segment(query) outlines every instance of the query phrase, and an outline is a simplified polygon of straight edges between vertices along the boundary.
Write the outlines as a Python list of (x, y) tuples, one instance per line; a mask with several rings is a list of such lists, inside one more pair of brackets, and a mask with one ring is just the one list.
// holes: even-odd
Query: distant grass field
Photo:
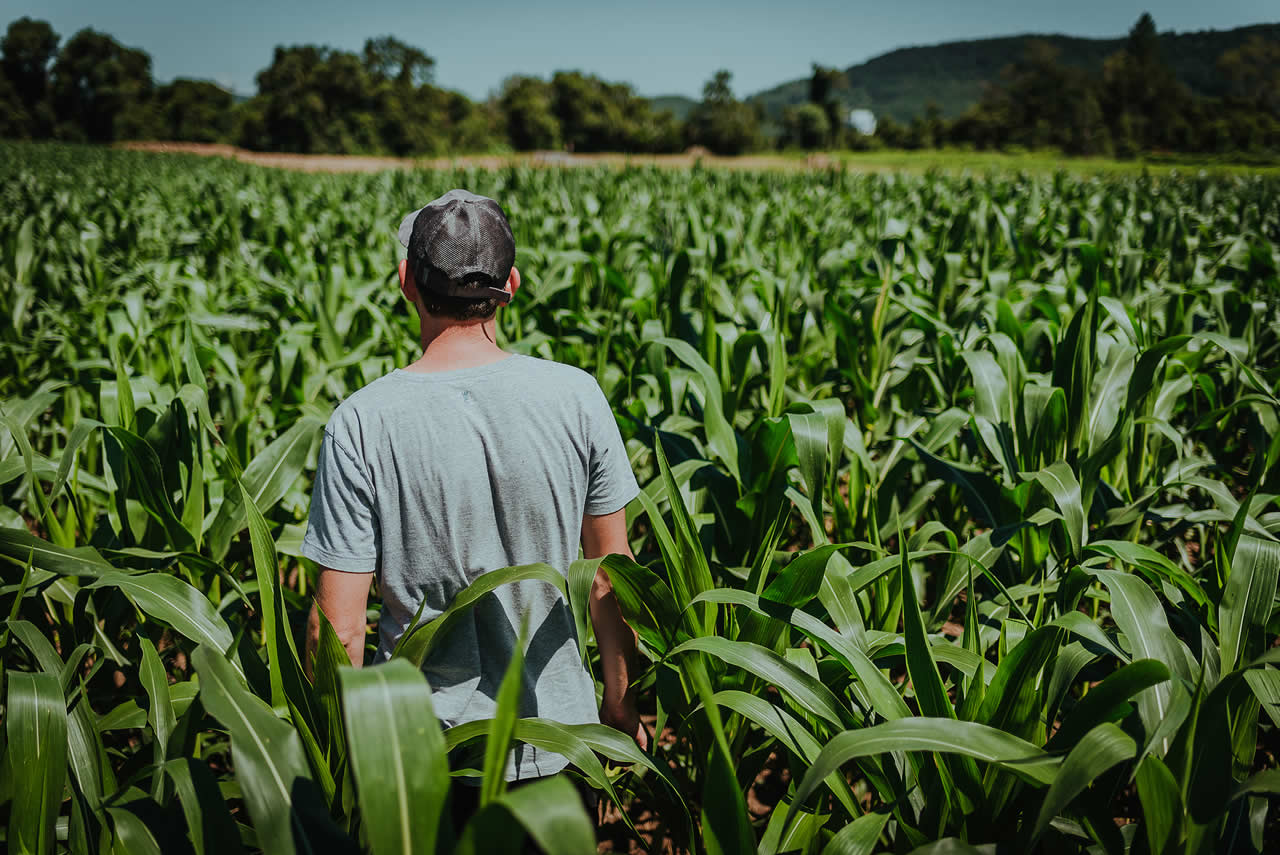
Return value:
[(935, 169), (950, 172), (1022, 171), (1040, 173), (1050, 173), (1060, 170), (1078, 174), (1132, 175), (1144, 172), (1162, 175), (1174, 173), (1195, 174), (1202, 171), (1219, 175), (1280, 174), (1280, 160), (1266, 165), (1191, 158), (1173, 160), (1157, 159), (1119, 159), (1104, 157), (1073, 157), (1050, 151), (1035, 151), (1015, 153), (985, 152), (944, 149), (921, 151), (888, 150), (869, 152), (837, 152), (818, 155), (800, 152), (783, 156), (812, 163), (817, 157), (833, 159), (850, 167), (877, 170), (921, 172)]
[(1079, 175), (1139, 175), (1145, 171), (1156, 175), (1209, 173), (1216, 175), (1280, 175), (1280, 161), (1267, 165), (1201, 160), (1121, 160), (1099, 157), (1070, 157), (1049, 151), (1007, 153), (952, 150), (854, 152), (850, 151), (758, 153), (728, 158), (691, 152), (668, 155), (631, 155), (620, 153), (580, 154), (545, 152), (497, 154), (470, 154), (428, 159), (377, 157), (358, 155), (312, 155), (254, 152), (223, 145), (180, 143), (126, 143), (122, 147), (152, 151), (219, 156), (256, 164), (312, 172), (369, 172), (420, 167), (435, 169), (466, 168), (501, 168), (511, 165), (582, 167), (602, 165), (689, 168), (697, 163), (714, 168), (797, 171), (842, 167), (850, 171), (923, 173), (935, 170), (950, 174), (966, 172), (985, 173), (1016, 172), (1051, 174), (1060, 170)]

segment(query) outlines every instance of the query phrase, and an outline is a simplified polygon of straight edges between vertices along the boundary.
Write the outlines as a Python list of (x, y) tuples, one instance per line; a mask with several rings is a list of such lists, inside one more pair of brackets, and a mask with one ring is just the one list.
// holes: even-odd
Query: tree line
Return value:
[(665, 153), (697, 146), (722, 155), (770, 149), (913, 148), (960, 146), (982, 149), (1055, 148), (1071, 154), (1135, 155), (1143, 152), (1280, 153), (1280, 43), (1259, 38), (1224, 53), (1217, 64), (1229, 94), (1220, 98), (1199, 97), (1179, 82), (1160, 52), (1154, 20), (1143, 14), (1125, 43), (1097, 75), (1065, 62), (1046, 43), (1034, 43), (989, 86), (981, 101), (959, 117), (946, 120), (935, 105), (907, 124), (884, 116), (870, 135), (850, 127), (848, 81), (843, 72), (814, 64), (806, 102), (769, 118), (759, 103), (734, 97), (729, 71), (719, 71), (704, 85), (702, 98), (682, 120), (637, 94), (631, 86), (574, 71), (556, 72), (550, 80), (520, 74), (506, 79), (498, 92), (480, 103), (434, 84), (434, 58), (392, 36), (368, 39), (359, 53), (312, 45), (279, 46), (256, 80), (258, 93), (242, 101), (212, 82), (184, 79), (156, 84), (148, 54), (89, 28), (63, 41), (47, 22), (24, 17), (10, 24), (0, 45), (0, 137), (103, 143), (124, 140), (224, 142), (264, 151), (427, 155), (508, 149)]
[(1256, 36), (1219, 56), (1216, 69), (1222, 80), (1223, 97), (1200, 97), (1179, 81), (1161, 52), (1154, 20), (1145, 13), (1129, 32), (1124, 48), (1107, 58), (1100, 73), (1092, 73), (1064, 61), (1055, 48), (1044, 42), (1031, 42), (1022, 57), (1003, 71), (999, 80), (988, 87), (981, 101), (956, 119), (943, 120), (935, 107), (905, 125), (885, 119), (875, 133), (889, 147), (922, 148), (965, 144), (979, 149), (1056, 148), (1068, 154), (1129, 157), (1145, 152), (1280, 154), (1280, 42)]

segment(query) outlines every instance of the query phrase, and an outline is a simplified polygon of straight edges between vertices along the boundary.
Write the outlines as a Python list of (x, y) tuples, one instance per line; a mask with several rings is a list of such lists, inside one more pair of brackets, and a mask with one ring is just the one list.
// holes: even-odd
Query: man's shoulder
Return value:
[(576, 390), (590, 390), (598, 385), (593, 375), (584, 370), (572, 365), (544, 358), (524, 355), (516, 355), (521, 361), (519, 368), (530, 375), (535, 375), (556, 383), (567, 384), (569, 388)]
[[(362, 387), (346, 397), (334, 410), (330, 417), (327, 430), (341, 439), (361, 432), (361, 426), (376, 421), (388, 411), (396, 412), (410, 406), (414, 397), (405, 393), (415, 387), (414, 379), (401, 369), (396, 369)], [(561, 400), (567, 398), (585, 402), (602, 393), (594, 375), (574, 366), (549, 359), (514, 353), (499, 372), (490, 373), (486, 379), (502, 374), (516, 378), (524, 386), (554, 390), (555, 397)]]
[(346, 396), (333, 411), (330, 416), (326, 430), (332, 434), (338, 434), (340, 439), (353, 432), (358, 432), (360, 423), (371, 415), (384, 408), (395, 404), (401, 394), (394, 390), (396, 372), (393, 371), (369, 383)]

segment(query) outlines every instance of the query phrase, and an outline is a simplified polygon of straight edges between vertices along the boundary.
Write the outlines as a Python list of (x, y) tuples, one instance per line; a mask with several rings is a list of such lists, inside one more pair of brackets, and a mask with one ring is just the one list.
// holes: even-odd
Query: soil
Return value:
[[(731, 157), (719, 157), (697, 149), (670, 155), (578, 154), (551, 151), (501, 155), (468, 155), (434, 158), (401, 158), (354, 155), (317, 155), (255, 152), (228, 145), (179, 142), (124, 142), (116, 147), (133, 150), (221, 157), (257, 165), (308, 172), (373, 172), (402, 169), (502, 168), (513, 165), (552, 167), (611, 166), (619, 168), (629, 166), (654, 166), (668, 168), (689, 168), (700, 162), (707, 167), (758, 170), (780, 170), (795, 171), (828, 169), (839, 165), (828, 156), (817, 155), (801, 158), (772, 155), (750, 155)], [(845, 165), (863, 171), (877, 171), (878, 167)]]

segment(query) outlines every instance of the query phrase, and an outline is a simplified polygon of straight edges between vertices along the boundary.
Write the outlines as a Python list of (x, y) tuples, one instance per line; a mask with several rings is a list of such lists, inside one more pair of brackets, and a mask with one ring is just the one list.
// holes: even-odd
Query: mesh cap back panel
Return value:
[(423, 208), (414, 215), (407, 246), (409, 262), (417, 282), (435, 292), (460, 297), (490, 298), (506, 282), (515, 260), (514, 239), (502, 208), (493, 200), (460, 190), (453, 190)]

